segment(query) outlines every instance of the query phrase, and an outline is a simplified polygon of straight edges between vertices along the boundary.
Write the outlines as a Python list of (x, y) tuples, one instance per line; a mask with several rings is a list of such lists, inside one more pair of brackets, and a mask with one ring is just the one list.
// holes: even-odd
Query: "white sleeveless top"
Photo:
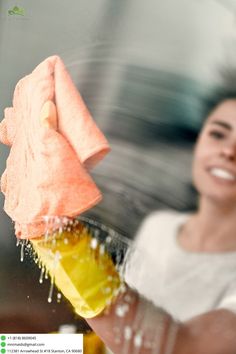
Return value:
[(149, 215), (142, 224), (137, 234), (134, 250), (129, 257), (126, 267), (125, 274), (125, 279), (128, 284), (154, 303), (167, 311), (177, 320), (184, 321), (192, 317), (209, 311), (214, 309), (225, 308), (230, 310), (236, 313), (236, 252), (218, 253), (199, 253), (189, 252), (185, 250), (178, 244), (177, 237), (178, 229), (187, 220), (188, 215), (170, 211), (157, 211)]

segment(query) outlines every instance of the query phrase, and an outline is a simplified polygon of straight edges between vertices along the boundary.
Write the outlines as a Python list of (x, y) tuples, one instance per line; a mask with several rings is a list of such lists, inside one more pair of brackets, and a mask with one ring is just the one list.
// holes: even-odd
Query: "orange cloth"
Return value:
[[(5, 210), (15, 223), (16, 235), (21, 238), (41, 237), (45, 230), (43, 216), (62, 216), (73, 217), (92, 207), (101, 200), (101, 194), (88, 173), (87, 169), (94, 166), (110, 149), (106, 139), (93, 120), (71, 79), (61, 59), (57, 55), (48, 58), (36, 67), (34, 71), (19, 81), (15, 89), (13, 99), (13, 107), (4, 109), (5, 116), (0, 125), (0, 141), (11, 147), (5, 170), (1, 179), (1, 189), (5, 196)], [(51, 128), (41, 124), (40, 117), (43, 108), (48, 101), (55, 102), (57, 117), (57, 127)]]

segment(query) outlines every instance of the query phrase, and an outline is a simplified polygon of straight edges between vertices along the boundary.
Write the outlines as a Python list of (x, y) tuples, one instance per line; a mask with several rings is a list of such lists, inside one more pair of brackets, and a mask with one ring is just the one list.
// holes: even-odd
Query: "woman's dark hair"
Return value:
[(222, 102), (229, 99), (236, 99), (236, 68), (229, 67), (227, 68), (223, 68), (220, 70), (221, 82), (218, 86), (217, 88), (216, 88), (207, 95), (208, 96), (203, 99), (203, 109), (202, 111), (203, 123), (208, 115), (214, 110), (214, 108)]

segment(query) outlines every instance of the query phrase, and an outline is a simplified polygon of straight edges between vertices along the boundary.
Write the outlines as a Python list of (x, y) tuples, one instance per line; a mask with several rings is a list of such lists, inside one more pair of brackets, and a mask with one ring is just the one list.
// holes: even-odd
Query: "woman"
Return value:
[[(200, 194), (199, 210), (193, 216), (177, 215), (171, 213), (153, 214), (146, 220), (139, 233), (136, 247), (140, 249), (138, 267), (135, 261), (135, 253), (127, 272), (127, 282), (134, 285), (140, 292), (150, 289), (146, 295), (155, 305), (141, 297), (137, 292), (127, 287), (113, 303), (108, 312), (87, 321), (109, 345), (115, 353), (131, 354), (162, 353), (189, 354), (235, 354), (236, 350), (235, 269), (236, 243), (234, 234), (236, 219), (236, 98), (223, 100), (210, 115), (203, 128), (196, 146), (193, 168), (194, 183)], [(38, 230), (34, 235), (41, 235), (35, 242), (34, 247), (43, 243), (43, 256), (45, 248), (50, 251), (54, 249), (56, 262), (51, 262), (51, 252), (46, 253), (45, 265), (51, 270), (55, 270), (54, 263), (62, 263), (62, 255), (49, 239), (49, 248), (42, 238), (46, 225), (36, 218), (49, 210), (49, 215), (54, 215), (52, 210), (60, 210), (58, 215), (74, 215), (75, 210), (74, 203), (82, 206), (71, 189), (72, 197), (68, 197), (68, 190), (73, 180), (78, 188), (84, 185), (87, 190), (82, 199), (88, 204), (88, 185), (96, 190), (75, 152), (63, 135), (57, 132), (58, 120), (55, 103), (47, 96), (44, 85), (33, 93), (42, 100), (36, 106), (35, 113), (42, 106), (38, 124), (34, 114), (29, 116), (29, 111), (34, 112), (34, 105), (29, 109), (28, 89), (32, 87), (28, 84), (30, 79), (28, 75), (21, 83), (23, 90), (16, 90), (16, 106), (6, 110), (10, 115), (2, 121), (0, 132), (0, 140), (7, 145), (12, 145), (11, 158), (7, 163), (10, 173), (5, 173), (1, 181), (2, 189), (7, 196), (7, 204), (15, 222), (22, 211), (20, 221), (29, 238), (28, 227), (32, 226), (30, 221), (34, 220), (33, 226), (42, 226), (43, 231)], [(76, 303), (97, 296), (90, 288), (112, 295), (111, 287), (102, 288), (95, 261), (93, 266), (83, 266), (82, 272), (78, 272), (69, 258), (69, 268), (74, 276), (73, 281), (68, 282), (68, 273), (56, 270), (58, 280), (66, 280), (59, 283), (64, 293)], [(22, 189), (14, 175), (21, 162), (22, 176), (30, 175), (29, 186), (24, 184)], [(47, 65), (40, 83), (47, 77), (51, 92), (51, 69)], [(86, 253), (82, 247), (82, 255), (88, 262), (93, 259), (91, 249)], [(53, 209), (51, 199), (53, 195), (61, 195)], [(76, 233), (76, 244), (84, 240), (90, 245), (90, 237), (78, 238)], [(35, 143), (31, 136), (37, 136), (39, 149), (33, 150)], [(77, 280), (77, 274), (82, 274), (89, 283)], [(20, 116), (27, 124), (17, 129)], [(63, 238), (59, 236), (59, 244), (68, 245), (68, 237), (61, 242)], [(61, 77), (68, 78), (61, 62)], [(141, 273), (145, 276), (140, 285), (137, 280)], [(65, 232), (70, 232), (72, 228), (65, 223)], [(103, 276), (104, 263), (100, 262), (99, 267)], [(22, 104), (23, 100), (27, 109), (22, 114)], [(46, 173), (52, 164), (54, 172)], [(76, 92), (68, 80), (71, 92)], [(77, 265), (82, 263), (77, 253)], [(97, 243), (89, 248), (97, 250)], [(165, 230), (160, 229), (164, 219)], [(20, 209), (16, 197), (22, 202)], [(29, 200), (36, 209), (31, 210)], [(62, 183), (57, 181), (58, 176), (62, 177)], [(32, 124), (27, 123), (30, 118), (34, 119)], [(34, 135), (29, 128), (36, 128)], [(32, 151), (36, 151), (38, 155), (36, 159)], [(43, 171), (40, 175), (31, 171)], [(23, 199), (19, 197), (23, 188)], [(26, 210), (31, 212), (29, 220)], [(29, 143), (24, 144), (26, 135)], [(148, 277), (152, 271), (155, 277)], [(83, 107), (79, 98), (79, 108)], [(30, 170), (29, 166), (34, 166), (35, 170)], [(71, 208), (67, 207), (70, 198)], [(33, 75), (32, 85), (36, 82)], [(32, 195), (36, 196), (36, 205)], [(78, 281), (78, 288), (73, 286)], [(26, 162), (28, 157), (32, 164)], [(74, 161), (72, 165), (64, 164)], [(76, 166), (76, 174), (72, 166)], [(40, 179), (35, 182), (36, 175)]]
[[(154, 263), (155, 270), (150, 270), (150, 262), (142, 261), (142, 273), (155, 272), (156, 280), (147, 276), (146, 280), (141, 283), (137, 281), (141, 268), (133, 263), (127, 274), (127, 282), (155, 303), (156, 307), (142, 299), (132, 290), (127, 290), (131, 304), (129, 309), (123, 316), (119, 330), (122, 333), (120, 343), (115, 342), (115, 332), (107, 331), (109, 325), (114, 327), (116, 310), (120, 303), (125, 304), (124, 298), (127, 294), (121, 296), (108, 315), (103, 315), (89, 321), (89, 323), (111, 347), (115, 353), (122, 353), (121, 344), (130, 340), (126, 353), (163, 353), (172, 352), (176, 354), (235, 354), (236, 350), (236, 197), (236, 97), (221, 101), (208, 117), (201, 131), (195, 148), (193, 166), (193, 178), (194, 184), (199, 194), (199, 208), (197, 212), (191, 215), (182, 215), (171, 212), (152, 213), (144, 222), (139, 231), (136, 244), (138, 249), (143, 249), (150, 257)], [(124, 329), (130, 328), (139, 311), (145, 324), (127, 334)], [(145, 347), (144, 343), (150, 332), (150, 328), (155, 328), (161, 323), (160, 330), (153, 334), (152, 341), (156, 343)], [(138, 331), (140, 340), (137, 340)]]

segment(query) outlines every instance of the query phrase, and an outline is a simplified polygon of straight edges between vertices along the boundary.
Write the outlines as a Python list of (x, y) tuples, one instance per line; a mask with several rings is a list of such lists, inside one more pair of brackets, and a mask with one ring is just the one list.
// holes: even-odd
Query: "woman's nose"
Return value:
[(228, 144), (223, 146), (221, 150), (221, 154), (224, 158), (228, 158), (227, 159), (232, 161), (236, 161), (236, 141), (232, 142)]

